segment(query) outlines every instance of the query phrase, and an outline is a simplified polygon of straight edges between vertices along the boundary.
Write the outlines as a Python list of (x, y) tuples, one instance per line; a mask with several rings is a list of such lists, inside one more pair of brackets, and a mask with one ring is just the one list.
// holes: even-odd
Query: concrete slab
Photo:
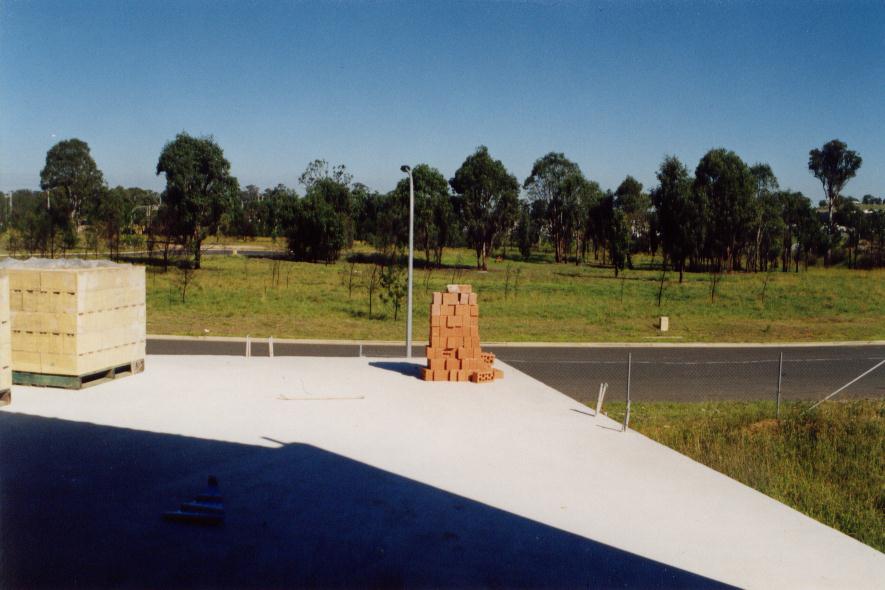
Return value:
[[(109, 586), (375, 586), (709, 587), (724, 583), (744, 587), (869, 588), (885, 579), (884, 555), (634, 432), (620, 433), (619, 425), (507, 366), (505, 380), (480, 386), (464, 383), (426, 383), (416, 379), (417, 365), (388, 359), (278, 357), (266, 358), (152, 356), (145, 373), (78, 392), (17, 387), (13, 404), (0, 412), (0, 586), (62, 585)], [(226, 523), (215, 530), (164, 522), (159, 515), (199, 492), (209, 473), (219, 476), (229, 512)]]

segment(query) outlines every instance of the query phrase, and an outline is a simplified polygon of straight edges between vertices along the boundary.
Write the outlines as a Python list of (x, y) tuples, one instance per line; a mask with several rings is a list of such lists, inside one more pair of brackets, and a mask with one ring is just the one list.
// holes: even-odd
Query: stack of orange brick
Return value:
[(426, 349), (427, 367), (422, 369), (422, 379), (429, 381), (470, 381), (476, 383), (489, 382), (503, 377), (503, 372), (492, 367), (495, 357), (493, 353), (481, 351), (479, 333), (479, 311), (476, 293), (473, 293), (470, 285), (448, 285), (446, 292), (434, 292), (430, 312), (430, 328), (429, 345)]

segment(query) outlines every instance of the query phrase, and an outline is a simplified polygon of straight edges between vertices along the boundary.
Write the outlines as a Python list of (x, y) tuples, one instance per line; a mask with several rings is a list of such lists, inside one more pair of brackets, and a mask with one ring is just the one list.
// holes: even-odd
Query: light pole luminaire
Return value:
[(411, 166), (403, 165), (400, 170), (409, 176), (409, 241), (408, 264), (408, 283), (407, 308), (406, 358), (411, 359), (412, 355), (412, 319), (413, 265), (414, 249), (413, 245), (414, 205), (414, 184)]

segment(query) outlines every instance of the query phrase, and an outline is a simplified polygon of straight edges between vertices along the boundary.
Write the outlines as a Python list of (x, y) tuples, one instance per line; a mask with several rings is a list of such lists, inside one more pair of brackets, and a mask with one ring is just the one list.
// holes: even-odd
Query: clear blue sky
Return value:
[(591, 3), (567, 2), (266, 2), (168, 1), (55, 2), (0, 0), (0, 190), (37, 187), (47, 148), (62, 138), (78, 137), (88, 142), (109, 183), (160, 189), (164, 181), (153, 173), (160, 150), (178, 132), (215, 135), (241, 184), (297, 186), (297, 176), (314, 157), (345, 164), (360, 182), (388, 191), (400, 177), (400, 164), (429, 162), (449, 177), (476, 146), (484, 143), (522, 182), (535, 159), (552, 150), (562, 151), (605, 188), (614, 188), (629, 173), (650, 187), (662, 156), (675, 153), (692, 169), (710, 147), (731, 148), (748, 162), (769, 162), (782, 183), (820, 200), (820, 185), (806, 170), (808, 150), (836, 137), (861, 153), (865, 163), (846, 193), (885, 195), (885, 2), (797, 2), (793, 3), (691, 2)]

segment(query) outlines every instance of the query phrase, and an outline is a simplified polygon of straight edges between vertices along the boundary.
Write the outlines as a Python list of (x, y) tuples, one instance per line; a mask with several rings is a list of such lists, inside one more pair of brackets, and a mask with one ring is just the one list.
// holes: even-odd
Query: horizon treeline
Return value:
[[(805, 194), (781, 187), (773, 170), (766, 163), (747, 164), (734, 152), (718, 147), (707, 152), (692, 170), (675, 156), (665, 156), (656, 172), (657, 185), (647, 188), (629, 174), (613, 191), (586, 177), (578, 164), (557, 151), (537, 158), (528, 177), (520, 181), (482, 145), (475, 149), (449, 179), (427, 162), (412, 168), (415, 193), (415, 249), (430, 265), (441, 265), (445, 247), (468, 247), (475, 252), (477, 269), (486, 269), (489, 256), (518, 254), (527, 261), (539, 252), (550, 252), (557, 263), (608, 265), (617, 273), (633, 266), (633, 256), (643, 254), (682, 275), (686, 272), (798, 270), (821, 259), (827, 265), (845, 263), (851, 268), (885, 267), (885, 212), (881, 198), (866, 194), (861, 200), (843, 194), (846, 185), (861, 167), (862, 158), (837, 139), (809, 151), (808, 169), (821, 183), (824, 199), (815, 206)], [(78, 139), (61, 140), (48, 151), (39, 190), (15, 190), (0, 199), (0, 233), (6, 233), (8, 252), (57, 256), (76, 249), (118, 257), (126, 250), (161, 254), (166, 265), (171, 255), (186, 253), (191, 266), (200, 268), (202, 242), (209, 236), (221, 234), (242, 239), (265, 237), (284, 239), (288, 255), (295, 260), (332, 263), (359, 241), (373, 246), (386, 261), (399, 261), (408, 245), (409, 180), (405, 174), (392, 191), (382, 194), (355, 180), (345, 166), (315, 159), (299, 177), (300, 190), (280, 184), (274, 187), (240, 186), (216, 140), (181, 133), (163, 147), (155, 171), (167, 180), (162, 193), (134, 187), (108, 187), (86, 143)]]

